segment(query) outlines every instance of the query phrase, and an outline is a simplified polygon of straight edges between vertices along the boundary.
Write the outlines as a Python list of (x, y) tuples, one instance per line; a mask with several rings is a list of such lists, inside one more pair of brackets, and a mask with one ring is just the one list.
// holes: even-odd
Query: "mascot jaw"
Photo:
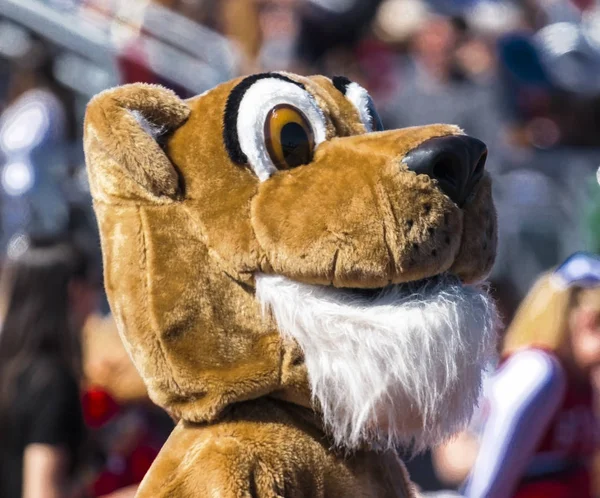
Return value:
[(354, 299), (358, 302), (362, 301), (371, 302), (375, 300), (383, 293), (392, 288), (397, 288), (409, 292), (419, 292), (419, 289), (432, 285), (443, 279), (454, 280), (457, 284), (461, 283), (460, 277), (448, 273), (443, 273), (417, 280), (388, 285), (383, 287), (365, 288), (352, 287), (346, 288), (340, 288), (333, 286), (326, 286), (328, 292), (344, 294)]
[(439, 443), (461, 429), (468, 421), (479, 395), (482, 372), (495, 353), (495, 310), (492, 299), (480, 288), (463, 285), (457, 277), (445, 274), (419, 281), (370, 290), (344, 289), (299, 283), (281, 276), (258, 274), (256, 278), (256, 295), (265, 310), (271, 312), (282, 335), (295, 339), (303, 350), (314, 402), (320, 409), (325, 426), (337, 445), (353, 450), (366, 443), (385, 448), (400, 444), (411, 445), (417, 450)]

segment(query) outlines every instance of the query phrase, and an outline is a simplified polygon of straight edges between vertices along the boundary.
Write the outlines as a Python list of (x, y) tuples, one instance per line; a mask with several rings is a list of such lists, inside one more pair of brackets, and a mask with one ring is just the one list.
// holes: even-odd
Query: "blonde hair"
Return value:
[(563, 351), (568, 338), (570, 310), (578, 306), (585, 306), (600, 310), (600, 287), (588, 288), (583, 288), (575, 286), (567, 286), (561, 283), (551, 271), (541, 276), (536, 282), (517, 310), (515, 316), (506, 333), (502, 350), (503, 355), (508, 355), (520, 349), (528, 347), (539, 347), (556, 352)]

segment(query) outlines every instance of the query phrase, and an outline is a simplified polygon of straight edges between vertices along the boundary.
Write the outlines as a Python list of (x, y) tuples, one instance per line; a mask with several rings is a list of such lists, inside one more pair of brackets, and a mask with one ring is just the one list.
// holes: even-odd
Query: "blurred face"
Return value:
[(69, 289), (71, 308), (71, 313), (73, 322), (77, 328), (82, 328), (89, 315), (95, 311), (98, 307), (100, 295), (96, 286), (92, 285), (84, 280), (77, 279), (70, 282)]
[(286, 37), (291, 37), (295, 34), (297, 27), (293, 7), (293, 2), (288, 0), (281, 2), (264, 2), (263, 7), (260, 12), (259, 19), (261, 29), (264, 39), (280, 38), (282, 35)]
[(586, 375), (591, 375), (598, 371), (600, 366), (600, 310), (584, 305), (581, 305), (573, 310), (570, 318), (571, 338), (571, 346), (574, 360), (577, 367)]
[(462, 44), (456, 51), (456, 58), (458, 63), (466, 73), (474, 76), (478, 76), (489, 72), (493, 67), (494, 62), (493, 58), (493, 54), (488, 45), (482, 40), (474, 38)]
[(456, 43), (456, 34), (452, 25), (448, 20), (441, 18), (434, 18), (427, 23), (423, 27), (415, 36), (414, 41), (414, 53), (424, 65), (433, 71), (440, 72), (444, 72), (447, 68), (451, 59), (449, 55)]

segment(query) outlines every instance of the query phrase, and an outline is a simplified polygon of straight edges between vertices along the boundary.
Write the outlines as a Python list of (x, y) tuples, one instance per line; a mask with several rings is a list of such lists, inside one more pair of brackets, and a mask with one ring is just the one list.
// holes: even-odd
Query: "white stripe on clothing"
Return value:
[(536, 448), (562, 402), (566, 389), (566, 380), (564, 371), (556, 359), (549, 354), (538, 350), (524, 350), (513, 355), (497, 373), (493, 381), (489, 392), (490, 410), (489, 417), (485, 424), (477, 459), (473, 468), (465, 490), (465, 497), (470, 498), (506, 498), (511, 496), (530, 462)]

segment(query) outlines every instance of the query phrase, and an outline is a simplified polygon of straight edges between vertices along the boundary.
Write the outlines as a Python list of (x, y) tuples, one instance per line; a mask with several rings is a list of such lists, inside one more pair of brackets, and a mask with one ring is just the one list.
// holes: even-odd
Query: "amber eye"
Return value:
[(299, 109), (287, 104), (280, 104), (271, 109), (267, 115), (264, 127), (265, 142), (269, 155), (275, 166), (279, 169), (287, 169), (309, 163), (312, 159), (314, 148), (314, 134), (306, 116)]

